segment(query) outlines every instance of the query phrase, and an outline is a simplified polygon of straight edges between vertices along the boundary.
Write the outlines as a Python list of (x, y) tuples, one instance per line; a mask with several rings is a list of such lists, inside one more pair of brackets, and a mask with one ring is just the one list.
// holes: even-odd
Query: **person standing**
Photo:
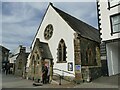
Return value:
[(47, 76), (47, 83), (49, 83), (50, 79), (50, 69), (48, 65), (47, 67), (48, 71)]
[(47, 82), (47, 78), (48, 70), (47, 66), (44, 65), (43, 67), (42, 74), (42, 80), (43, 84), (46, 84)]

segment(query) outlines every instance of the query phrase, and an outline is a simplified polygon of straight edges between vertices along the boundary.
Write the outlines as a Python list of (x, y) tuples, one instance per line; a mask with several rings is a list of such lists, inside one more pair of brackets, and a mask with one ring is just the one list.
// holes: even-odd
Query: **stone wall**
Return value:
[[(90, 40), (86, 38), (81, 37), (79, 34), (75, 34), (74, 44), (74, 48), (75, 52), (74, 50), (75, 60), (75, 68), (77, 64), (79, 67), (80, 65), (80, 69), (79, 70), (75, 70), (75, 81), (85, 81), (90, 82), (90, 81), (95, 79), (101, 76), (101, 67), (100, 52), (100, 45), (99, 43), (92, 40)], [(81, 68), (82, 66), (82, 70)]]
[(81, 38), (79, 34), (75, 33), (74, 36), (75, 37), (74, 40), (74, 57), (75, 67), (74, 65), (75, 69), (75, 80), (74, 78), (75, 83), (79, 83), (78, 84), (84, 80), (82, 80), (81, 67), (81, 47), (80, 49), (81, 45)]
[(83, 66), (82, 69), (82, 77), (84, 82), (89, 82), (95, 79), (96, 79), (101, 76), (101, 67), (97, 66)]
[[(80, 44), (81, 48), (80, 46), (81, 54), (81, 64), (84, 66), (97, 66), (100, 62), (99, 63), (100, 59), (100, 52), (101, 51), (95, 50), (98, 48), (100, 50), (100, 46), (99, 43), (96, 42), (88, 39), (84, 38), (81, 37), (81, 43)], [(99, 52), (99, 56), (98, 54)]]
[(26, 48), (21, 46), (20, 51), (16, 59), (15, 68), (15, 73), (14, 73), (16, 76), (25, 77), (25, 72), (26, 74), (25, 69), (27, 61), (27, 58), (28, 54), (26, 52)]

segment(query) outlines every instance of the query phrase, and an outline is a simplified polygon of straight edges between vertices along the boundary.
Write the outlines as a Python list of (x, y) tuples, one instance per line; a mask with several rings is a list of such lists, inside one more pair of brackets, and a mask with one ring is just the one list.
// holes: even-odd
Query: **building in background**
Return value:
[(9, 61), (10, 65), (11, 65), (10, 70), (12, 73), (13, 75), (15, 72), (15, 68), (16, 58), (17, 58), (20, 51), (20, 48), (23, 46), (19, 45), (14, 51), (10, 53), (9, 57)]
[(102, 42), (101, 45), (101, 53), (102, 67), (103, 75), (110, 75), (108, 76), (119, 74), (120, 72), (119, 65), (120, 67), (120, 0), (100, 0), (97, 2), (98, 8), (98, 14), (99, 24), (99, 28), (101, 35)]
[(5, 47), (0, 45), (0, 62), (1, 66), (0, 64), (0, 70), (1, 68), (3, 72), (8, 73), (9, 69), (9, 62), (8, 58), (9, 56), (9, 52), (10, 50)]
[(11, 67), (10, 68), (12, 73), (18, 76), (24, 77), (25, 75), (26, 70), (25, 72), (26, 68), (27, 58), (30, 50), (27, 48), (26, 50), (26, 47), (21, 46), (23, 45), (19, 45), (18, 48), (15, 49), (14, 52), (12, 52), (9, 56), (9, 60)]
[(20, 49), (20, 51), (17, 57), (16, 56), (15, 69), (15, 74), (16, 76), (20, 76), (24, 78), (26, 78), (26, 68), (27, 60), (29, 53), (30, 52), (26, 52), (26, 47), (21, 46)]

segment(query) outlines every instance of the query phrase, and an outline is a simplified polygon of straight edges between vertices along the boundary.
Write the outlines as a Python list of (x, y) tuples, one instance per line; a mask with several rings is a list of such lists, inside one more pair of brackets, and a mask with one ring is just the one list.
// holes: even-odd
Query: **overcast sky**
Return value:
[[(2, 6), (2, 12), (1, 10), (0, 16), (2, 16), (2, 27), (0, 31), (2, 31), (2, 44), (0, 41), (0, 44), (4, 45), (6, 47), (11, 50), (13, 50), (20, 45), (20, 44), (25, 46), (30, 47), (31, 44), (33, 40), (38, 28), (40, 24), (47, 7), (49, 3), (47, 2), (2, 2), (1, 4), (0, 2), (0, 6)], [(81, 20), (91, 25), (96, 28), (97, 28), (97, 13), (96, 2), (57, 2), (53, 3), (54, 6), (64, 11)], [(1, 39), (1, 34), (0, 37)]]

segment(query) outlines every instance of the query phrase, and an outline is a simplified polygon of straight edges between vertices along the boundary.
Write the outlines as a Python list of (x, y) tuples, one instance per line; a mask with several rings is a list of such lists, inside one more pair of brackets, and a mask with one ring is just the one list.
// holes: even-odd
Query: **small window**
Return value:
[(33, 56), (31, 61), (31, 65), (35, 64), (34, 63), (35, 58), (33, 54)]
[(120, 4), (120, 0), (108, 0), (109, 4), (109, 7), (112, 8), (119, 5)]
[(111, 33), (114, 34), (112, 33), (116, 33), (120, 32), (120, 14), (116, 14), (118, 15), (111, 16), (111, 31), (112, 29)]
[(57, 51), (58, 49), (58, 54), (57, 52), (58, 56), (58, 61), (56, 62), (61, 63), (66, 63), (66, 47), (65, 43), (63, 39), (61, 39), (59, 43), (58, 47)]
[(18, 69), (22, 69), (22, 59), (20, 59), (18, 65)]
[(39, 55), (37, 53), (37, 60), (39, 60)]

